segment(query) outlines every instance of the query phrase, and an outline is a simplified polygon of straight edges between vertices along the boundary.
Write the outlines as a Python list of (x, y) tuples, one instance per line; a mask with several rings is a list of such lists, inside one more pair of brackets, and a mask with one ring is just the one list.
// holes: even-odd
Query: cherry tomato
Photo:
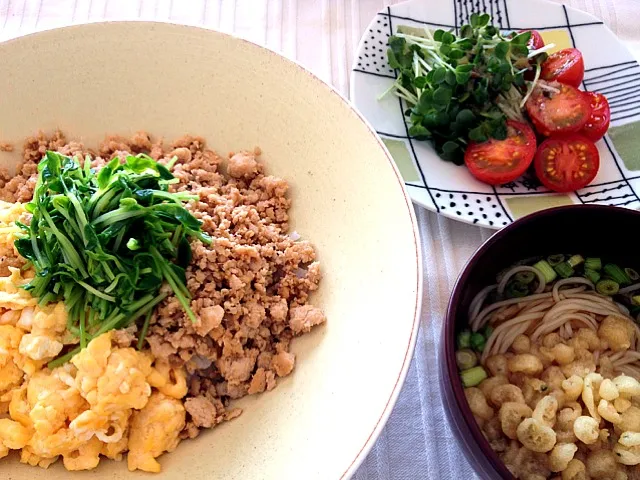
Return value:
[[(531, 36), (528, 43), (527, 42), (527, 47), (530, 51), (542, 48), (545, 44), (539, 32), (535, 30), (522, 30), (517, 33), (531, 32)], [(529, 68), (524, 72), (524, 76), (525, 80), (532, 81), (535, 77), (535, 65), (530, 64)]]
[(482, 143), (471, 142), (467, 147), (464, 158), (467, 167), (472, 175), (482, 182), (494, 185), (506, 183), (516, 179), (524, 173), (530, 165), (534, 157), (536, 146), (536, 140), (534, 132), (528, 124), (509, 120), (507, 124), (507, 138), (503, 140), (490, 139)]
[(587, 122), (591, 113), (591, 109), (588, 98), (581, 91), (571, 86), (555, 82), (549, 83), (544, 82), (538, 85), (532, 93), (526, 104), (526, 109), (537, 131), (542, 135), (561, 134), (576, 132), (580, 131)]
[(601, 139), (607, 131), (610, 123), (610, 108), (607, 100), (605, 96), (599, 93), (593, 92), (585, 92), (584, 94), (590, 103), (591, 107), (591, 115), (582, 129), (580, 133), (595, 142)]
[(534, 167), (538, 178), (545, 187), (557, 192), (570, 192), (584, 187), (594, 179), (599, 169), (599, 154), (597, 148), (593, 142), (582, 135), (573, 133), (565, 136), (556, 136), (548, 138), (539, 146), (535, 156)]
[(582, 55), (578, 49), (572, 48), (568, 48), (552, 54), (542, 65), (541, 78), (548, 81), (555, 81), (576, 87), (580, 85), (584, 76), (584, 63)]
[[(545, 44), (543, 39), (539, 32), (535, 30), (529, 30), (531, 33), (531, 37), (527, 45), (529, 50), (536, 50), (543, 47)], [(522, 30), (518, 33), (523, 33), (528, 30)]]

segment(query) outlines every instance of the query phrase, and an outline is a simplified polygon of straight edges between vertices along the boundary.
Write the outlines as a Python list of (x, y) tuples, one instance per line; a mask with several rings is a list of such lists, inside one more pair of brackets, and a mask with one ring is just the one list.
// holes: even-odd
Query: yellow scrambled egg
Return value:
[[(185, 411), (181, 399), (187, 394), (186, 375), (183, 369), (173, 369), (167, 363), (155, 362), (149, 353), (113, 345), (111, 331), (94, 339), (68, 363), (53, 370), (47, 368), (46, 363), (59, 354), (66, 345), (75, 341), (66, 333), (67, 314), (64, 305), (60, 303), (39, 307), (30, 293), (18, 287), (28, 281), (18, 269), (11, 269), (9, 276), (0, 277), (0, 458), (7, 456), (10, 450), (20, 450), (21, 462), (46, 468), (60, 458), (67, 470), (83, 470), (96, 468), (102, 456), (119, 461), (127, 453), (128, 469), (160, 472), (160, 465), (156, 460), (162, 453), (173, 451), (179, 443), (179, 434), (185, 424)], [(13, 242), (12, 223), (25, 211), (12, 204), (0, 204), (0, 251), (10, 251), (7, 242)]]
[(15, 233), (19, 232), (19, 227), (15, 225), (15, 221), (19, 219), (26, 211), (23, 204), (17, 203), (11, 203), (0, 201), (0, 256), (7, 256), (5, 255), (17, 256), (17, 252), (14, 248), (13, 242)]

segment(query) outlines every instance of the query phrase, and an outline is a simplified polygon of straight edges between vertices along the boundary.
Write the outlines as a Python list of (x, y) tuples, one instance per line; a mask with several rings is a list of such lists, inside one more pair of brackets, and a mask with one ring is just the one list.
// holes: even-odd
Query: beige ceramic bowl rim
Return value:
[(170, 21), (131, 20), (125, 20), (85, 22), (71, 25), (40, 29), (37, 31), (11, 38), (1, 42), (7, 44), (19, 39), (36, 35), (49, 31), (75, 29), (97, 24), (136, 24), (143, 23), (148, 24), (171, 25), (196, 29), (213, 33), (226, 37), (230, 40), (242, 42), (258, 48), (270, 55), (279, 56), (312, 78), (334, 95), (348, 108), (355, 113), (357, 117), (366, 127), (370, 135), (384, 153), (388, 163), (394, 174), (405, 200), (412, 226), (417, 267), (416, 272), (416, 294), (413, 324), (406, 348), (402, 365), (384, 408), (366, 440), (349, 465), (345, 469), (339, 479), (347, 479), (351, 477), (362, 463), (370, 451), (385, 425), (398, 398), (407, 375), (411, 360), (414, 354), (421, 315), (423, 290), (423, 270), (421, 244), (417, 221), (412, 203), (400, 173), (389, 151), (367, 119), (356, 109), (353, 103), (332, 86), (297, 61), (285, 56), (270, 48), (247, 39), (196, 24), (174, 22)]

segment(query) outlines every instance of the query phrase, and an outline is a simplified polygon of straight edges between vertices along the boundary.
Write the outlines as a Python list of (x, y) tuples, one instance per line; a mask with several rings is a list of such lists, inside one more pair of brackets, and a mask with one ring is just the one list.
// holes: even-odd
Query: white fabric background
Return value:
[[(303, 64), (346, 95), (352, 58), (362, 33), (376, 12), (389, 4), (396, 4), (398, 0), (43, 0), (0, 0), (0, 41), (35, 31), (72, 24), (108, 20), (144, 19), (199, 25), (234, 34), (268, 46)], [(439, 392), (437, 359), (442, 319), (451, 289), (461, 268), (479, 244), (490, 236), (491, 231), (455, 222), (417, 208), (425, 261), (423, 316), (415, 353), (404, 388), (387, 425), (373, 449), (355, 476), (354, 480), (467, 479), (476, 478), (456, 444), (447, 425)], [(640, 56), (640, 0), (572, 0), (561, 2), (589, 12), (601, 18)]]

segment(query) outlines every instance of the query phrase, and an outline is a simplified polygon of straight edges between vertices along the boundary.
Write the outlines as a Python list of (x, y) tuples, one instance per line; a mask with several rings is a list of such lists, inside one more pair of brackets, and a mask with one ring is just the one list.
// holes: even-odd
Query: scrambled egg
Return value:
[[(0, 458), (7, 456), (10, 450), (20, 450), (21, 462), (46, 468), (60, 458), (67, 470), (85, 470), (97, 467), (101, 456), (120, 461), (126, 452), (129, 470), (160, 471), (160, 465), (156, 460), (162, 453), (173, 451), (180, 441), (179, 435), (185, 424), (185, 410), (181, 401), (187, 392), (185, 369), (173, 369), (165, 362), (155, 362), (150, 353), (114, 346), (111, 331), (94, 339), (68, 363), (53, 370), (47, 368), (46, 363), (59, 354), (66, 345), (75, 342), (66, 333), (67, 314), (64, 305), (60, 303), (40, 307), (30, 293), (18, 287), (28, 281), (29, 272), (24, 277), (20, 269), (10, 269), (10, 276), (0, 277)], [(12, 223), (24, 212), (24, 208), (2, 203), (0, 207), (0, 251), (8, 251), (15, 227)]]
[(26, 211), (23, 204), (17, 203), (8, 203), (0, 200), (0, 257), (4, 257), (8, 256), (17, 258), (18, 254), (13, 242), (15, 233), (19, 232), (20, 228), (15, 223), (16, 220), (20, 220), (23, 215), (25, 215)]

